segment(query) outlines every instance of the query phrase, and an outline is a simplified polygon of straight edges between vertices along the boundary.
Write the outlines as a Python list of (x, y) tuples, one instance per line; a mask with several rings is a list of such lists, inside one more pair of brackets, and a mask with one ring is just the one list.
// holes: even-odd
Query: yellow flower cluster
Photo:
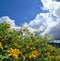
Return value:
[(5, 23), (1, 23), (3, 24), (0, 24), (0, 59), (3, 61), (60, 61), (60, 48), (58, 48), (48, 44), (48, 41), (51, 40), (51, 41), (54, 39), (49, 38), (51, 37), (46, 34), (43, 36), (40, 35), (40, 31), (36, 32), (38, 31), (36, 31), (32, 33), (30, 31), (27, 27), (20, 27), (22, 28), (18, 31), (15, 29), (11, 29), (9, 24)]
[(53, 56), (51, 56), (50, 52), (47, 52), (48, 59), (49, 58), (51, 59), (55, 57)]

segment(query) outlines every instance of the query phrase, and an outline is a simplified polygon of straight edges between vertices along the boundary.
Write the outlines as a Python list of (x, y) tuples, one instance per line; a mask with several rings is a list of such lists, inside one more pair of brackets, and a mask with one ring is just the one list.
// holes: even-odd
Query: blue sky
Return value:
[(0, 0), (0, 17), (4, 16), (8, 16), (12, 19), (14, 19), (17, 25), (19, 25), (21, 21), (22, 23), (25, 22), (30, 22), (30, 20), (33, 20), (36, 16), (38, 13), (42, 12), (42, 11), (40, 7), (42, 6), (42, 4), (40, 0)]
[(5, 21), (10, 24), (12, 28), (19, 29), (20, 31), (20, 26), (16, 26), (16, 25), (20, 25), (20, 22), (25, 23), (23, 25), (24, 27), (28, 27), (31, 31), (38, 31), (39, 30), (40, 31), (41, 30), (43, 35), (46, 34), (46, 33), (51, 35), (51, 37), (58, 39), (60, 39), (60, 0), (0, 0), (0, 23), (1, 23)]

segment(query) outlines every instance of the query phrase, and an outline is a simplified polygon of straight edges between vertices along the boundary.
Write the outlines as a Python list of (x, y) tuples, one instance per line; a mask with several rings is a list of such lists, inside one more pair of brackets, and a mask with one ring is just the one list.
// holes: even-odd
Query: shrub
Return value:
[(24, 27), (20, 27), (22, 28), (18, 31), (14, 29), (11, 29), (11, 26), (9, 24), (5, 23), (1, 23), (0, 26), (0, 61), (56, 61), (60, 60), (60, 48), (55, 47), (48, 44), (47, 43), (50, 39), (49, 35), (45, 34), (44, 36), (38, 36), (40, 35), (40, 31), (36, 32), (36, 31), (33, 33), (30, 32), (28, 28)]

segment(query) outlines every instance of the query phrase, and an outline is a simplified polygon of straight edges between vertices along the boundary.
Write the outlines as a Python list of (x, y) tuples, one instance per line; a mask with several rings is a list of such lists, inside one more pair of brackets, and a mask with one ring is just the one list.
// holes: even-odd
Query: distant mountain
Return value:
[(50, 41), (47, 43), (56, 47), (60, 47), (60, 40), (55, 40), (57, 41)]

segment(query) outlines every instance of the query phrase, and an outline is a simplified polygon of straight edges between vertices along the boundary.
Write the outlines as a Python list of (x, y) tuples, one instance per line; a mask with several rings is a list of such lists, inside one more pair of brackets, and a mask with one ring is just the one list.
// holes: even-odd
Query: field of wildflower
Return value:
[[(32, 34), (29, 29), (25, 27), (20, 27), (22, 28), (18, 31), (14, 29), (11, 29), (11, 28), (10, 24), (6, 23), (1, 23), (0, 26), (0, 61), (60, 61), (60, 48), (58, 48), (48, 44), (47, 42), (52, 39), (50, 37), (50, 36), (46, 34), (43, 36), (39, 36), (41, 32), (42, 31), (36, 32), (38, 31), (34, 31)], [(22, 35), (25, 33), (26, 36)]]

